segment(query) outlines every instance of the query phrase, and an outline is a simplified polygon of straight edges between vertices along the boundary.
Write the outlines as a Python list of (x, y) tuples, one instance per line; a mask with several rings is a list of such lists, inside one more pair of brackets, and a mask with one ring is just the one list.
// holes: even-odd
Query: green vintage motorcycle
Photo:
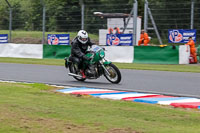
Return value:
[(73, 62), (68, 59), (70, 58), (65, 58), (65, 66), (68, 70), (69, 67), (69, 72), (71, 72), (67, 74), (70, 76), (73, 76), (76, 80), (80, 81), (84, 81), (87, 79), (96, 79), (103, 75), (104, 75), (106, 79), (112, 83), (116, 84), (120, 82), (121, 80), (121, 74), (118, 68), (113, 64), (109, 61), (105, 60), (105, 49), (100, 47), (96, 45), (94, 45), (87, 51), (86, 56), (87, 56), (92, 59), (89, 61), (84, 61), (83, 64), (84, 69), (86, 78), (83, 78), (76, 66)]

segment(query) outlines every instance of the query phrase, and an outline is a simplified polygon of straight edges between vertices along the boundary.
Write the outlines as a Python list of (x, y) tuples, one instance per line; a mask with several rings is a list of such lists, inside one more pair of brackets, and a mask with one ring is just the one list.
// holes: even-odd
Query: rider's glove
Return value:
[(84, 55), (83, 58), (85, 60), (90, 61), (92, 59)]

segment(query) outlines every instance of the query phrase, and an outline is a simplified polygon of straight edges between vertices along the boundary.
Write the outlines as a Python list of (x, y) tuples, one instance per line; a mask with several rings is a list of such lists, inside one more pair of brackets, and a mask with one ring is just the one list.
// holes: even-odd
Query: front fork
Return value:
[(105, 65), (108, 65), (112, 63), (108, 61), (102, 62), (104, 61), (100, 61), (100, 63), (102, 67), (109, 76), (111, 76), (111, 75), (106, 68)]

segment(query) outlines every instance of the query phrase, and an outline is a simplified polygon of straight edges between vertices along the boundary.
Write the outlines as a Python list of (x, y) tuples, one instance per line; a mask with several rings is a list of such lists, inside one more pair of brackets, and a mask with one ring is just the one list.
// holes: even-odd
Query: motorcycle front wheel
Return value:
[(111, 63), (111, 64), (105, 66), (105, 67), (107, 71), (107, 73), (104, 69), (104, 75), (109, 82), (116, 84), (120, 82), (121, 80), (121, 74), (119, 70), (115, 65)]
[[(74, 73), (75, 74), (80, 75), (80, 73), (76, 71), (75, 67), (73, 63), (70, 63), (69, 65), (69, 69), (70, 73)], [(86, 79), (87, 78), (82, 78), (74, 76), (73, 76), (76, 80), (81, 81), (85, 81)]]

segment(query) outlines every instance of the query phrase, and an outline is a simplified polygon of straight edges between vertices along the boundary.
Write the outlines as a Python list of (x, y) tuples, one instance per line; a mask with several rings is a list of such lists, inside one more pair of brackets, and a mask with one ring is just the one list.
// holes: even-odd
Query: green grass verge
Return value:
[(182, 72), (187, 72), (200, 73), (200, 65), (196, 64), (180, 65), (168, 65), (152, 64), (143, 64), (127, 63), (115, 63), (119, 68), (124, 69), (129, 69), (144, 70), (148, 70), (163, 71), (167, 71)]
[(4, 57), (0, 57), (0, 62), (3, 63), (11, 63), (26, 64), (32, 64), (47, 65), (53, 65), (64, 66), (64, 59), (35, 59), (19, 58), (9, 58), (5, 57), (4, 59)]
[[(187, 72), (200, 73), (200, 65), (196, 64), (192, 65), (193, 64), (187, 65), (168, 65), (150, 64), (144, 64), (126, 63), (113, 63), (119, 67), (121, 69), (129, 69), (144, 70), (148, 70), (165, 71), (183, 72)], [(34, 59), (16, 58), (2, 58), (4, 57), (0, 58), (0, 62), (5, 63), (14, 63), (29, 64), (33, 64), (50, 65), (55, 65), (64, 66), (64, 60), (62, 59)]]
[[(40, 38), (42, 39), (43, 32), (41, 31), (12, 31), (12, 39), (17, 38)], [(46, 39), (48, 34), (70, 34), (70, 38), (72, 39), (76, 37), (78, 31), (76, 32), (46, 32), (45, 35), (45, 39)], [(99, 39), (98, 35), (93, 34), (89, 34), (89, 37), (93, 40), (97, 40)], [(9, 34), (9, 31), (7, 30), (0, 30), (0, 34)]]
[(155, 132), (163, 133), (167, 133), (171, 132), (176, 133), (200, 133), (200, 116), (199, 112), (195, 110), (175, 109), (169, 106), (165, 106), (146, 104), (137, 103), (125, 101), (120, 101), (108, 100), (85, 96), (80, 97), (64, 94), (54, 92), (55, 88), (42, 84), (7, 83), (0, 82), (0, 132), (4, 133), (13, 132), (25, 133), (29, 132), (36, 133), (40, 132), (51, 133), (59, 132), (82, 133), (89, 133), (87, 132), (96, 133), (102, 132), (117, 133), (140, 132), (157, 133)]

